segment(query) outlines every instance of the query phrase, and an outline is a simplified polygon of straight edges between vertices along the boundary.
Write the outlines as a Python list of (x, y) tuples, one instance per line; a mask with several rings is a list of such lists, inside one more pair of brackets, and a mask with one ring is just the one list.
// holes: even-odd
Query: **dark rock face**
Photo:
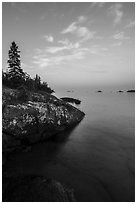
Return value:
[(62, 97), (61, 99), (66, 102), (75, 103), (76, 104), (80, 104), (82, 102), (80, 100), (68, 97)]
[(126, 92), (130, 93), (134, 93), (136, 91), (134, 90), (129, 90)]
[(47, 94), (44, 95), (35, 93), (29, 95), (29, 101), (22, 103), (18, 102), (18, 91), (13, 90), (7, 93), (4, 92), (3, 97), (3, 117), (2, 121), (3, 129), (3, 151), (11, 151), (22, 145), (35, 143), (49, 138), (54, 135), (63, 130), (81, 121), (84, 117), (84, 113), (67, 103), (59, 99), (54, 96)]
[(3, 197), (2, 195), (3, 200), (1, 201), (6, 202), (74, 202), (76, 201), (74, 197), (73, 190), (69, 189), (57, 181), (56, 181), (52, 179), (47, 179), (41, 176), (22, 176), (24, 177), (19, 176), (21, 177), (7, 179), (5, 178), (4, 177), (3, 184), (4, 182), (3, 189)]
[(3, 184), (2, 188), (3, 192), (3, 202), (68, 202), (75, 201), (73, 191), (69, 189), (60, 183), (54, 180), (45, 178), (40, 176), (24, 176), (10, 177), (5, 174), (6, 170), (6, 163), (8, 156), (12, 151), (24, 148), (26, 149), (23, 151), (31, 151), (31, 144), (48, 139), (60, 132), (75, 125), (82, 120), (85, 114), (76, 108), (52, 95), (48, 94), (32, 93), (27, 92), (21, 89), (22, 90), (5, 89), (3, 92), (3, 104), (2, 108), (3, 114), (2, 123), (3, 127), (2, 142), (2, 146), (3, 154), (2, 152), (3, 172), (3, 179), (2, 177)]
[(120, 93), (123, 93), (123, 91), (121, 90), (117, 91)]

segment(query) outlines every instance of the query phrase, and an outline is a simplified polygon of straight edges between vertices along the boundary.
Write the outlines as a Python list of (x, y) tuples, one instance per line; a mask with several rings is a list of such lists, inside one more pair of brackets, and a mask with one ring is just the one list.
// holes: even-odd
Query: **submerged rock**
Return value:
[(16, 178), (4, 178), (3, 181), (3, 192), (2, 201), (5, 202), (74, 202), (76, 201), (74, 197), (73, 190), (66, 187), (59, 182), (55, 180), (51, 179), (47, 179), (42, 176), (19, 176)]

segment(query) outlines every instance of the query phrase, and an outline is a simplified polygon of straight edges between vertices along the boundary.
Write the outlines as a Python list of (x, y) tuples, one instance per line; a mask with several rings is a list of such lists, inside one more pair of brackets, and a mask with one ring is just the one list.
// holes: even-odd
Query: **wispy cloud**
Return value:
[(43, 36), (45, 39), (47, 41), (52, 43), (54, 40), (53, 36), (51, 35), (47, 35)]
[(87, 19), (87, 18), (83, 16), (79, 16), (81, 17), (78, 17), (78, 21), (72, 22), (68, 27), (64, 29), (61, 33), (64, 34), (70, 33), (75, 35), (80, 38), (81, 38), (80, 42), (83, 42), (87, 40), (92, 39), (95, 37), (96, 31), (91, 31), (87, 28), (89, 27), (83, 26), (81, 26), (81, 23), (85, 22)]
[(122, 18), (124, 13), (123, 13), (122, 9), (123, 5), (120, 3), (115, 3), (115, 4), (111, 6), (108, 10), (108, 14), (112, 16), (113, 16), (114, 19), (113, 20), (114, 25), (116, 25), (120, 23), (121, 23)]
[(63, 39), (65, 40), (61, 40), (57, 42), (63, 46), (51, 46), (47, 47), (44, 49), (39, 49), (37, 48), (34, 50), (35, 54), (33, 57), (33, 63), (37, 64), (41, 67), (52, 66), (50, 65), (55, 65), (67, 62), (70, 60), (83, 59), (86, 55), (88, 51), (89, 53), (89, 49), (85, 47), (81, 47), (79, 42), (72, 43), (67, 39)]
[(45, 50), (46, 52), (54, 54), (55, 53), (65, 50), (72, 50), (76, 49), (80, 47), (80, 43), (79, 42), (73, 43), (72, 43), (67, 39), (63, 40), (61, 40), (57, 42), (64, 45), (62, 46), (55, 46), (47, 47)]
[(65, 63), (72, 60), (83, 59), (85, 56), (85, 51), (83, 50), (76, 50), (78, 51), (71, 53), (73, 54), (62, 55), (52, 56), (48, 56), (47, 58), (42, 55), (36, 56), (33, 57), (34, 61), (33, 59), (33, 63), (38, 64), (41, 68), (49, 66), (57, 65), (63, 63)]
[(70, 43), (68, 39), (62, 39), (64, 40), (59, 40), (58, 43), (60, 43), (64, 45), (68, 45)]
[(74, 22), (72, 23), (60, 33), (64, 34), (69, 33), (74, 33), (77, 29), (77, 25), (76, 24), (78, 23)]
[(92, 2), (90, 6), (90, 8), (94, 8), (96, 5), (96, 7), (100, 7), (100, 8), (104, 6), (106, 2)]
[(131, 21), (124, 27), (127, 28), (131, 28), (135, 26), (135, 21)]
[(64, 45), (65, 48), (66, 46), (66, 49), (70, 49), (79, 48), (81, 46), (79, 41), (74, 43), (71, 42), (67, 39), (63, 39), (65, 40), (60, 40), (57, 42)]
[(114, 47), (118, 47), (122, 45), (122, 42), (121, 41), (119, 42), (114, 43), (110, 46)]
[(39, 65), (39, 67), (44, 68), (42, 67), (52, 66), (64, 63), (68, 63), (69, 61), (76, 60), (81, 60), (85, 58), (86, 58), (87, 55), (95, 55), (108, 56), (108, 48), (103, 47), (99, 46), (83, 47), (82, 47), (76, 42), (77, 43), (72, 43), (67, 40), (61, 41), (58, 42), (64, 45), (63, 46), (57, 47), (51, 46), (53, 47), (47, 47), (47, 48), (40, 51), (39, 49), (35, 49), (35, 54), (33, 57), (33, 63)]
[(125, 34), (122, 30), (122, 32), (117, 33), (112, 36), (112, 38), (114, 38), (116, 40), (127, 40), (131, 38), (127, 36), (125, 36)]
[(79, 16), (78, 18), (78, 22), (81, 23), (82, 23), (86, 22), (87, 18), (86, 16)]

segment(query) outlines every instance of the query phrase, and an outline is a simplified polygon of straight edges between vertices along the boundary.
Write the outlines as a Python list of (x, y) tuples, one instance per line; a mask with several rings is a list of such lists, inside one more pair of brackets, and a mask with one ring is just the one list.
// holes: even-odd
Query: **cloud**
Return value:
[(118, 47), (122, 45), (122, 42), (121, 41), (119, 42), (114, 43), (110, 46), (114, 47)]
[(79, 16), (78, 19), (78, 21), (74, 22), (71, 23), (68, 27), (64, 29), (61, 33), (64, 34), (70, 33), (75, 35), (80, 38), (83, 38), (79, 41), (82, 42), (83, 42), (90, 39), (93, 39), (96, 33), (96, 31), (90, 31), (87, 27), (83, 26), (80, 25), (80, 23), (84, 22), (86, 19), (87, 18), (83, 16)]
[(96, 5), (96, 7), (100, 7), (100, 8), (104, 6), (106, 2), (92, 2), (90, 6), (90, 8), (94, 8)]
[(70, 61), (75, 60), (81, 60), (85, 58), (88, 54), (91, 55), (95, 55), (108, 56), (108, 48), (105, 48), (100, 46), (84, 47), (80, 46), (78, 42), (74, 43), (69, 42), (67, 39), (63, 40), (58, 42), (64, 45), (62, 46), (55, 46), (49, 47), (40, 51), (40, 49), (35, 49), (35, 53), (36, 53), (33, 57), (33, 63), (38, 65), (38, 66), (42, 68), (44, 67), (57, 65), (67, 63)]
[(68, 45), (70, 43), (68, 39), (63, 39), (65, 40), (59, 40), (58, 43), (60, 43), (64, 45)]
[(135, 26), (135, 21), (131, 21), (124, 27), (127, 28), (131, 28)]
[(71, 23), (66, 29), (65, 29), (60, 33), (64, 34), (69, 33), (74, 33), (77, 29), (77, 27), (76, 22)]
[(127, 36), (125, 36), (124, 32), (121, 32), (117, 33), (111, 37), (114, 38), (116, 40), (127, 40), (131, 38)]
[(63, 50), (68, 49), (68, 47), (67, 46), (57, 47), (56, 47), (52, 46), (54, 47), (49, 47), (45, 50), (49, 53), (52, 53), (53, 54)]
[(116, 25), (120, 23), (121, 23), (122, 18), (124, 13), (123, 13), (122, 9), (123, 5), (121, 3), (117, 3), (113, 5), (109, 8), (108, 13), (110, 15), (114, 17), (113, 21), (114, 25)]
[(85, 57), (85, 53), (84, 50), (78, 50), (78, 51), (71, 54), (66, 55), (50, 56), (46, 58), (42, 56), (34, 56), (33, 59), (34, 57), (33, 63), (38, 64), (41, 68), (49, 66), (57, 65), (63, 63), (65, 63), (72, 60), (83, 59)]
[(57, 42), (63, 44), (63, 46), (57, 46), (47, 47), (45, 50), (46, 52), (54, 54), (61, 51), (66, 50), (72, 50), (76, 49), (80, 47), (80, 43), (79, 42), (73, 43), (72, 43), (67, 39), (63, 40), (61, 40)]
[(51, 35), (47, 35), (43, 36), (46, 40), (47, 41), (52, 43), (54, 40), (53, 36)]
[(90, 39), (93, 39), (95, 37), (96, 31), (91, 31), (86, 27), (79, 27), (76, 34), (77, 34), (78, 37), (82, 37), (82, 40), (79, 42), (83, 42), (86, 41)]
[(80, 27), (78, 28), (76, 33), (78, 37), (89, 36), (90, 36), (90, 32), (91, 33), (88, 29), (87, 27)]
[(88, 17), (83, 16), (79, 16), (78, 18), (78, 22), (81, 23), (86, 22), (87, 18)]
[(35, 54), (33, 57), (33, 62), (34, 64), (38, 64), (41, 68), (43, 67), (52, 66), (50, 65), (55, 65), (68, 62), (68, 61), (81, 59), (85, 58), (87, 53), (91, 53), (89, 49), (86, 47), (81, 47), (80, 43), (78, 42), (73, 43), (68, 40), (69, 39), (66, 39), (58, 41), (59, 44), (62, 44), (62, 46), (53, 46), (47, 47), (44, 49), (39, 49), (37, 48), (34, 50)]

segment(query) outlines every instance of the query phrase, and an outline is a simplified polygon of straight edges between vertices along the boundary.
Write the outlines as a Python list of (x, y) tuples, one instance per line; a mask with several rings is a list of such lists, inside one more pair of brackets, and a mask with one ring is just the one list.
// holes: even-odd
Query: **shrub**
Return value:
[(21, 86), (17, 88), (18, 92), (17, 99), (22, 102), (27, 102), (29, 99), (29, 92), (27, 90), (25, 86)]

